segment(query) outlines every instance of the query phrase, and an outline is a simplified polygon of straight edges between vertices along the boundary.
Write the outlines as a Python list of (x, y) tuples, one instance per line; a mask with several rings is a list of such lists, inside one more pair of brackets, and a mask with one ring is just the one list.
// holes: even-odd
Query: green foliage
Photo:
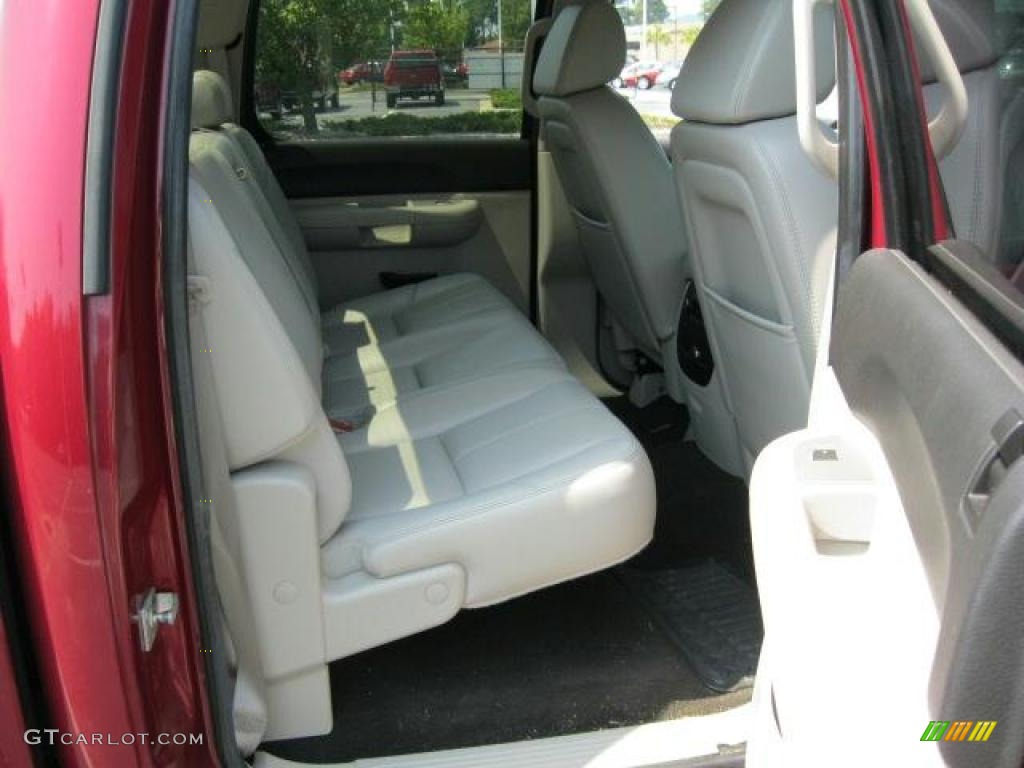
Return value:
[(672, 128), (682, 120), (676, 117), (670, 117), (658, 115), (642, 114), (641, 117), (644, 122), (650, 129), (655, 130), (661, 129), (662, 130)]
[(393, 47), (434, 49), (446, 61), (453, 64), (461, 61), (463, 48), (479, 46), (498, 37), (498, 5), (500, 1), (502, 39), (506, 50), (520, 50), (530, 23), (530, 0), (261, 0), (257, 38), (256, 81), (266, 102), (273, 102), (286, 92), (294, 92), (299, 102), (307, 134), (316, 134), (317, 125), (313, 101), (314, 92), (328, 93), (337, 91), (337, 71), (361, 61), (386, 59)]
[[(628, 3), (616, 4), (625, 25), (638, 25), (643, 23), (643, 0), (628, 0)], [(647, 24), (658, 24), (668, 19), (669, 12), (664, 0), (647, 0)]]
[(659, 59), (661, 58), (662, 49), (672, 45), (674, 40), (674, 36), (672, 31), (664, 26), (652, 26), (648, 28), (647, 42), (655, 47), (655, 57)]
[(702, 29), (702, 25), (691, 25), (677, 29), (673, 25), (664, 24), (656, 26), (648, 26), (647, 44), (654, 47), (655, 58), (662, 59), (664, 54), (672, 54), (674, 48), (678, 46), (676, 52), (681, 54), (691, 47)]
[(467, 11), (458, 0), (418, 0), (414, 3), (410, 3), (402, 22), (402, 45), (406, 48), (417, 48), (432, 49), (449, 55), (453, 52), (460, 52), (464, 46), (468, 35), (470, 18)]
[(503, 25), (503, 37), (504, 47), (508, 50), (522, 50), (531, 20), (530, 12), (531, 8), (529, 0), (500, 0), (501, 4)]
[(685, 28), (680, 31), (680, 42), (688, 48), (695, 42), (702, 28), (701, 26), (693, 25)]
[(489, 94), (492, 106), (496, 109), (509, 109), (522, 110), (521, 92), (517, 89), (493, 89)]
[(703, 0), (702, 5), (702, 12), (705, 22), (711, 15), (721, 2), (721, 0)]
[[(478, 47), (490, 41), (498, 40), (498, 0), (461, 0), (469, 16), (469, 32), (467, 40), (467, 47)], [(507, 50), (521, 50), (531, 20), (530, 13), (531, 9), (530, 0), (500, 0), (501, 5), (502, 35), (503, 46)]]
[(336, 88), (336, 74), (339, 69), (354, 61), (364, 58), (388, 45), (392, 20), (404, 5), (398, 0), (261, 0), (258, 31), (256, 74), (261, 87), (280, 91), (294, 91), (300, 100), (307, 132), (316, 132), (316, 124), (312, 101), (313, 90), (329, 91)]
[(332, 137), (402, 137), (444, 134), (518, 134), (521, 129), (521, 113), (510, 111), (492, 111), (488, 112), (467, 112), (437, 117), (419, 117), (399, 112), (380, 117), (370, 117), (346, 120), (323, 120), (323, 131), (332, 133)]

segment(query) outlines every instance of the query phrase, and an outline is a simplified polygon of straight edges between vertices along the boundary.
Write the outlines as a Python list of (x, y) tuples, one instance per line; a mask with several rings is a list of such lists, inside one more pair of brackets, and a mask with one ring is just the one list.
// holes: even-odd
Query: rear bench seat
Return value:
[(221, 529), (230, 532), (253, 616), (270, 713), (269, 739), (326, 733), (332, 726), (326, 662), (441, 624), (462, 608), (490, 604), (619, 563), (641, 549), (652, 536), (655, 505), (653, 473), (635, 438), (569, 373), (556, 353), (509, 301), (477, 275), (451, 275), (360, 299), (320, 313), (315, 272), (287, 202), (252, 137), (231, 122), (231, 104), (219, 75), (197, 71), (194, 82), (189, 198), (190, 286), (201, 312), (234, 496), (234, 510), (215, 509)]

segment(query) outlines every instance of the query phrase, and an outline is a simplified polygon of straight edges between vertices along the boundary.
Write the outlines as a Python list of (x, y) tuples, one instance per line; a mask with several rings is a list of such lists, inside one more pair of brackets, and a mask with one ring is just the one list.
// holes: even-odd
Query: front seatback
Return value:
[[(692, 248), (695, 271), (715, 362), (735, 424), (720, 424), (719, 430), (735, 429), (741, 455), (734, 463), (749, 468), (760, 449), (774, 438), (805, 425), (816, 346), (834, 251), (838, 203), (837, 183), (817, 169), (802, 151), (797, 131), (792, 0), (724, 0), (710, 19), (684, 62), (673, 94), (672, 109), (682, 119), (671, 135), (673, 167)], [(834, 83), (831, 14), (821, 13), (816, 20), (819, 101), (827, 96)], [(718, 444), (736, 443), (723, 436)]]
[(558, 14), (543, 45), (533, 81), (546, 142), (576, 220), (581, 247), (587, 259), (596, 287), (614, 317), (643, 351), (659, 359), (664, 345), (675, 333), (684, 282), (686, 242), (676, 206), (670, 166), (663, 150), (632, 106), (605, 84), (621, 71), (625, 56), (625, 36), (619, 13), (605, 0), (565, 6)]

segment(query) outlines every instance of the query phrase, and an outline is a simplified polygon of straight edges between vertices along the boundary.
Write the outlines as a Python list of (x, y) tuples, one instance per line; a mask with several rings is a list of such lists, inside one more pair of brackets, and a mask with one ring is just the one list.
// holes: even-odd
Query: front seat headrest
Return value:
[[(929, 5), (948, 45), (960, 72), (965, 73), (990, 66), (998, 59), (995, 31), (995, 0), (929, 0)], [(926, 83), (934, 82), (937, 78), (931, 62), (924, 54), (920, 42), (915, 41), (922, 81)]]
[(563, 97), (603, 86), (619, 74), (625, 62), (626, 46), (625, 32), (619, 12), (606, 0), (594, 0), (581, 5), (568, 5), (559, 12), (544, 42), (534, 75), (534, 91), (541, 96)]
[(233, 106), (227, 85), (222, 76), (210, 70), (196, 70), (193, 75), (191, 118), (192, 130), (216, 128), (225, 123), (234, 121)]
[[(793, 115), (796, 111), (795, 56), (792, 0), (723, 0), (697, 38), (682, 66), (672, 95), (672, 112), (689, 121), (717, 124), (738, 124)], [(814, 17), (817, 76), (816, 90), (819, 102), (828, 95), (835, 83), (834, 60), (834, 17), (830, 9), (820, 7)]]

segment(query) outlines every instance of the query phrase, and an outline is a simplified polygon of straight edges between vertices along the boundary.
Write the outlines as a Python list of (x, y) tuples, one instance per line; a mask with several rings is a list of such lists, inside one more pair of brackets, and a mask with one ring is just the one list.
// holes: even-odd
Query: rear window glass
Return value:
[[(260, 0), (256, 40), (254, 98), (258, 120), (272, 136), (284, 140), (430, 136), (513, 136), (521, 134), (523, 45), (534, 11), (530, 0)], [(679, 120), (670, 112), (671, 91), (683, 60), (705, 21), (721, 0), (629, 0), (614, 3), (625, 24), (628, 50), (624, 70), (609, 83), (631, 102), (654, 132), (666, 132)]]
[(255, 48), (255, 106), (261, 125), (277, 139), (294, 140), (431, 136), (519, 136), (522, 123), (520, 88), (523, 66), (523, 44), (533, 11), (528, 0), (348, 0), (261, 0)]

